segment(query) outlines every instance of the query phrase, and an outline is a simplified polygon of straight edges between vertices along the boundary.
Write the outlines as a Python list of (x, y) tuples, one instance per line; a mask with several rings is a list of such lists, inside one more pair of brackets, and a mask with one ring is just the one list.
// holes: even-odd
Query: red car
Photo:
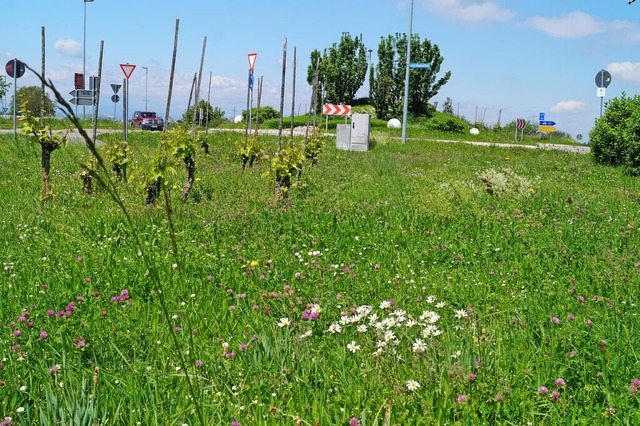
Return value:
[(164, 127), (164, 123), (163, 119), (157, 116), (156, 112), (144, 111), (135, 111), (131, 120), (130, 121), (131, 126), (147, 130), (158, 130), (162, 131)]

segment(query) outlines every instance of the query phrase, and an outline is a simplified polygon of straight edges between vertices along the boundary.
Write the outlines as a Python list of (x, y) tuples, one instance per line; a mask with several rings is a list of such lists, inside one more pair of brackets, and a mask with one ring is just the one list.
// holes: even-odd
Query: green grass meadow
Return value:
[[(40, 146), (23, 135), (0, 134), (0, 425), (200, 425), (387, 425), (640, 425), (640, 324), (638, 304), (640, 293), (640, 184), (617, 169), (594, 165), (590, 156), (545, 150), (497, 148), (411, 139), (406, 145), (384, 128), (373, 133), (369, 152), (337, 151), (334, 138), (328, 138), (316, 166), (307, 166), (286, 201), (274, 204), (274, 182), (266, 176), (270, 161), (264, 157), (243, 172), (236, 151), (243, 135), (221, 133), (209, 134), (210, 154), (198, 151), (195, 184), (186, 203), (179, 201), (185, 172), (179, 164), (170, 178), (171, 215), (167, 217), (164, 196), (155, 208), (145, 209), (144, 181), (162, 134), (135, 131), (130, 134), (130, 180), (115, 183), (132, 224), (97, 182), (91, 195), (82, 192), (81, 167), (92, 155), (81, 143), (70, 143), (52, 154), (52, 197), (41, 206)], [(263, 136), (271, 153), (277, 139)]]

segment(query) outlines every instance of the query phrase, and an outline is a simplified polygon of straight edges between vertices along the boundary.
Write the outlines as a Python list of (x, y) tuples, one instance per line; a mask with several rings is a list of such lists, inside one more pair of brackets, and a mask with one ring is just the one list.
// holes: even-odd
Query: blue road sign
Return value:
[(541, 121), (545, 120), (545, 114), (544, 112), (540, 112), (539, 116), (539, 120)]
[(429, 63), (410, 63), (410, 68), (428, 68), (430, 67)]
[(249, 80), (249, 87), (252, 91), (253, 90), (254, 80), (254, 74), (252, 73), (250, 73)]
[(552, 121), (540, 121), (539, 125), (542, 126), (555, 126), (556, 124), (556, 122)]

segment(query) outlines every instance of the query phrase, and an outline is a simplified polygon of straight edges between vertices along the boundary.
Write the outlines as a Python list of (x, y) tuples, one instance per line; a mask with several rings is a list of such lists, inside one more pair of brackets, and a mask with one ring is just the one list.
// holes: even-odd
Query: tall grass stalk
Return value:
[[(87, 133), (76, 116), (72, 108), (52, 83), (46, 80), (39, 74), (28, 66), (25, 66), (37, 76), (46, 87), (52, 91), (62, 111), (80, 133), (86, 145), (96, 162), (101, 173), (94, 169), (82, 166), (87, 173), (98, 182), (101, 187), (107, 192), (113, 201), (120, 209), (135, 240), (138, 252), (145, 263), (151, 276), (151, 281), (155, 283), (158, 299), (172, 339), (176, 354), (180, 361), (181, 368), (185, 373), (185, 377), (200, 425), (205, 425), (204, 415), (199, 400), (199, 396), (196, 392), (189, 373), (190, 369), (186, 362), (184, 355), (184, 349), (173, 330), (171, 316), (167, 304), (163, 283), (156, 265), (151, 255), (146, 254), (146, 247), (128, 209), (118, 191), (116, 184), (109, 171), (103, 158), (97, 148), (95, 142)], [(180, 265), (177, 242), (172, 220), (172, 213), (171, 202), (166, 190), (163, 179), (162, 181), (162, 189), (165, 195), (165, 212), (169, 227), (169, 236), (172, 243), (172, 255), (177, 265)]]

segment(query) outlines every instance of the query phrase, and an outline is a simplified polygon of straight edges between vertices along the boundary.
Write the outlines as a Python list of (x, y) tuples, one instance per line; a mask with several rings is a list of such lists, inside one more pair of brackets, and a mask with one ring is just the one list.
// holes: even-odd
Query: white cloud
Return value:
[(515, 17), (516, 13), (509, 9), (502, 8), (494, 2), (490, 0), (424, 0), (424, 4), (428, 8), (453, 19), (470, 22), (489, 21), (506, 21)]
[(605, 25), (593, 17), (582, 12), (576, 11), (562, 15), (558, 17), (532, 17), (526, 21), (526, 25), (534, 29), (545, 33), (553, 37), (573, 39), (586, 37), (601, 33), (605, 30)]
[(75, 57), (83, 55), (83, 46), (79, 43), (74, 40), (68, 39), (61, 39), (55, 41), (54, 45), (54, 49), (60, 53), (65, 56), (70, 56)]
[(559, 102), (550, 108), (552, 112), (566, 112), (570, 113), (582, 111), (586, 109), (586, 105), (584, 102), (571, 100), (569, 101), (563, 101)]
[(640, 63), (624, 62), (619, 62), (617, 63), (611, 63), (607, 65), (606, 69), (614, 76), (618, 77), (622, 80), (634, 83), (640, 83)]

